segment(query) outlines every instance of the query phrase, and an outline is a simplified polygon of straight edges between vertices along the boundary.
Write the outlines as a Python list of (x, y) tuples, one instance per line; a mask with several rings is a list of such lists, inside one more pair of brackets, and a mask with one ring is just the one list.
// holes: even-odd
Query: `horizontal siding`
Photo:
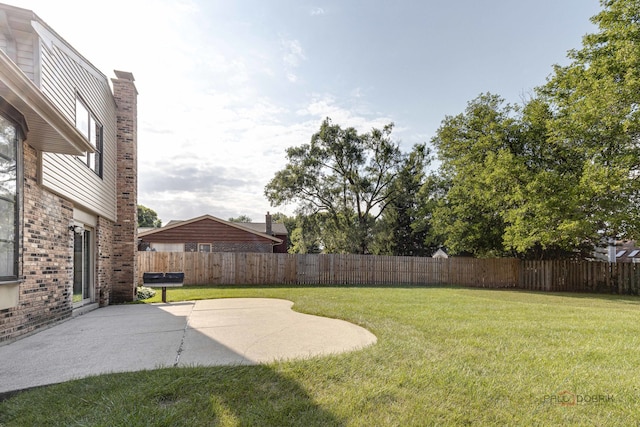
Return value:
[(19, 67), (27, 76), (30, 80), (34, 81), (35, 58), (34, 53), (34, 45), (32, 36), (25, 38), (17, 38), (17, 61), (16, 63)]
[(157, 232), (144, 237), (140, 237), (142, 241), (150, 243), (180, 243), (191, 242), (208, 243), (215, 242), (238, 243), (273, 243), (270, 239), (209, 219), (204, 219), (199, 221), (192, 223)]
[(89, 72), (83, 64), (79, 63), (54, 45), (52, 49), (41, 43), (41, 89), (71, 122), (75, 123), (75, 98), (77, 92), (103, 126), (104, 136), (103, 147), (103, 179), (99, 177), (74, 156), (51, 153), (43, 153), (43, 161), (42, 182), (44, 186), (77, 204), (99, 215), (112, 220), (116, 220), (116, 115), (115, 106), (107, 78), (97, 78), (95, 73)]
[(29, 79), (34, 81), (35, 67), (34, 35), (20, 31), (12, 30), (12, 33), (16, 40), (7, 40), (7, 36), (0, 30), (0, 49), (9, 55), (10, 57)]

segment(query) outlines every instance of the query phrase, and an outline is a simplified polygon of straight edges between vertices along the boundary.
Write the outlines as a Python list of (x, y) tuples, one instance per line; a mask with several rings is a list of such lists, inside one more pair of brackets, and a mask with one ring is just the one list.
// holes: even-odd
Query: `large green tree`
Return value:
[(637, 238), (640, 225), (640, 64), (640, 2), (628, 0), (602, 0), (603, 10), (592, 19), (598, 26), (598, 32), (584, 36), (582, 49), (569, 51), (570, 65), (556, 66), (547, 83), (536, 91), (536, 96), (520, 108), (507, 105), (496, 95), (483, 95), (470, 103), (463, 114), (446, 118), (433, 141), (442, 162), (441, 182), (446, 183), (446, 190), (433, 210), (433, 226), (451, 252), (465, 252), (480, 256), (516, 254), (520, 256), (541, 258), (574, 255), (611, 238)]
[(315, 217), (316, 226), (321, 230), (322, 245), (324, 252), (369, 253), (376, 219), (380, 216), (395, 193), (392, 185), (402, 163), (402, 155), (397, 144), (391, 138), (393, 124), (386, 125), (383, 129), (373, 129), (367, 133), (358, 133), (353, 127), (343, 128), (333, 123), (328, 118), (323, 121), (318, 132), (312, 136), (310, 143), (287, 149), (287, 163), (284, 169), (278, 171), (265, 188), (265, 195), (272, 205), (277, 206), (288, 203), (297, 203), (299, 214)]
[(420, 192), (427, 179), (426, 170), (431, 161), (430, 152), (425, 144), (419, 144), (414, 146), (411, 152), (403, 158), (403, 162), (392, 184), (393, 195), (375, 226), (374, 240), (372, 245), (374, 253), (384, 255), (409, 256), (427, 256), (433, 253), (434, 249), (431, 245), (427, 244), (429, 228), (419, 224), (421, 219), (421, 200)]
[(584, 250), (592, 235), (597, 232), (596, 223), (584, 212), (588, 202), (588, 194), (581, 184), (584, 180), (583, 157), (580, 151), (570, 144), (555, 144), (549, 137), (549, 127), (553, 116), (549, 105), (539, 99), (532, 99), (522, 109), (511, 106), (498, 96), (486, 94), (471, 101), (463, 114), (445, 119), (432, 142), (437, 148), (441, 163), (438, 197), (432, 210), (431, 222), (436, 236), (440, 237), (451, 254), (462, 253), (478, 256), (518, 256), (532, 258), (550, 258), (574, 256)]
[(137, 207), (138, 227), (152, 227), (157, 228), (162, 226), (162, 221), (158, 217), (157, 213), (153, 210), (149, 208), (142, 205), (138, 205)]
[(502, 167), (494, 169), (494, 179), (508, 184), (507, 199), (502, 215), (506, 225), (503, 240), (503, 245), (521, 256), (532, 258), (553, 258), (578, 255), (589, 243), (588, 237), (593, 231), (583, 210), (585, 196), (578, 184), (582, 178), (582, 169), (583, 157), (571, 144), (555, 144), (549, 137), (549, 129), (552, 113), (549, 105), (540, 99), (532, 99), (525, 106), (519, 119), (519, 129), (518, 138), (521, 151), (502, 158)]
[(507, 195), (511, 186), (503, 177), (496, 179), (496, 175), (506, 175), (520, 149), (518, 137), (518, 122), (512, 116), (514, 109), (497, 95), (484, 94), (469, 103), (464, 113), (445, 118), (432, 141), (436, 148), (441, 165), (440, 170), (441, 176), (447, 187), (446, 193), (439, 200), (433, 212), (432, 223), (435, 233), (444, 237), (444, 244), (451, 253), (469, 253), (476, 256), (499, 256), (507, 252), (502, 242), (506, 225), (502, 213), (506, 207)]
[(599, 237), (620, 238), (637, 237), (639, 230), (640, 150), (640, 3), (636, 0), (601, 0), (603, 10), (591, 19), (598, 27), (598, 32), (584, 36), (582, 49), (569, 51), (571, 64), (563, 67), (557, 66), (547, 84), (540, 89), (540, 95), (550, 106), (554, 114), (548, 125), (550, 143), (560, 146), (569, 146), (580, 158), (581, 176), (576, 185), (580, 194), (576, 207), (584, 217), (576, 228), (587, 233), (585, 237), (596, 241)]

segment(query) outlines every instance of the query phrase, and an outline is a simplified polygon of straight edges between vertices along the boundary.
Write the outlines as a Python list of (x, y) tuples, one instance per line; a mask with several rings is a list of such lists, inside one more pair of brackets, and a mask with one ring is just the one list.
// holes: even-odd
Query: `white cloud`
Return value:
[[(293, 207), (272, 208), (263, 195), (264, 187), (277, 171), (285, 167), (285, 148), (307, 143), (327, 115), (342, 126), (355, 126), (360, 132), (389, 123), (387, 118), (351, 109), (354, 98), (366, 98), (367, 93), (357, 89), (343, 98), (337, 94), (299, 94), (295, 101), (287, 94), (274, 95), (269, 85), (283, 77), (300, 87), (306, 81), (300, 74), (307, 56), (301, 40), (277, 34), (271, 41), (237, 33), (231, 38), (210, 31), (196, 3), (189, 0), (151, 1), (114, 0), (109, 8), (105, 8), (100, 21), (83, 20), (62, 11), (72, 9), (73, 0), (60, 0), (61, 5), (42, 0), (24, 0), (33, 3), (30, 7), (108, 76), (114, 68), (133, 72), (138, 90), (139, 203), (154, 209), (165, 222), (174, 219), (186, 219), (207, 213), (223, 218), (245, 214), (260, 221), (267, 210), (293, 213)], [(111, 22), (118, 22), (119, 31), (112, 31)], [(323, 9), (317, 7), (315, 15), (325, 14)], [(119, 16), (125, 5), (129, 13)]]
[(283, 52), (282, 59), (285, 66), (285, 73), (288, 81), (292, 83), (298, 82), (298, 77), (294, 70), (298, 68), (301, 62), (306, 59), (303, 49), (299, 41), (281, 38), (281, 47)]
[(281, 42), (284, 51), (283, 60), (286, 65), (292, 67), (298, 67), (300, 61), (306, 59), (301, 45), (298, 40), (287, 40), (283, 39)]
[[(259, 221), (267, 210), (276, 211), (288, 208), (271, 208), (263, 193), (265, 184), (286, 164), (285, 149), (307, 143), (326, 117), (343, 127), (352, 126), (362, 133), (395, 121), (394, 136), (405, 138), (407, 151), (414, 142), (428, 140), (426, 129), (436, 129), (442, 115), (459, 111), (446, 106), (459, 84), (447, 84), (444, 76), (414, 80), (387, 59), (380, 60), (380, 49), (368, 52), (380, 30), (365, 23), (347, 29), (357, 32), (365, 44), (350, 43), (342, 47), (339, 41), (349, 39), (349, 33), (327, 35), (317, 19), (334, 11), (318, 7), (302, 9), (301, 21), (289, 22), (266, 19), (259, 2), (242, 2), (231, 6), (202, 0), (112, 0), (108, 7), (101, 9), (99, 20), (86, 19), (92, 12), (78, 7), (78, 0), (20, 0), (21, 6), (32, 9), (110, 78), (114, 68), (133, 72), (138, 90), (139, 202), (157, 211), (163, 220), (188, 218), (207, 213), (223, 218), (245, 214)], [(418, 89), (424, 81), (436, 81), (438, 88), (446, 88), (444, 96)], [(421, 67), (419, 52), (428, 51), (414, 48), (405, 68)], [(376, 53), (376, 67), (359, 68), (370, 60), (369, 53)], [(388, 39), (408, 32), (394, 26)], [(429, 72), (438, 73), (431, 56), (427, 60)], [(407, 111), (419, 118), (407, 120)], [(447, 73), (460, 68), (445, 67)], [(334, 58), (346, 58), (337, 64)]]
[(359, 132), (367, 132), (373, 128), (380, 128), (394, 120), (383, 115), (377, 117), (373, 117), (369, 114), (358, 114), (357, 110), (349, 106), (341, 105), (334, 95), (327, 94), (313, 96), (308, 105), (295, 112), (300, 116), (310, 116), (314, 117), (318, 120), (322, 120), (328, 116), (333, 122), (342, 126), (347, 126), (356, 128)]
[[(304, 107), (291, 112), (281, 101), (264, 97), (251, 99), (225, 93), (208, 93), (193, 97), (188, 113), (173, 110), (174, 118), (185, 120), (186, 125), (177, 133), (154, 133), (152, 141), (145, 142), (145, 166), (140, 167), (141, 200), (153, 200), (150, 206), (164, 219), (188, 218), (206, 213), (222, 217), (243, 214), (258, 218), (268, 209), (292, 213), (294, 206), (271, 208), (263, 195), (264, 187), (277, 171), (286, 165), (285, 152), (286, 148), (307, 143), (327, 116), (342, 126), (353, 126), (362, 132), (385, 125), (391, 120), (382, 116), (373, 118), (352, 112), (335, 96), (327, 94), (311, 96)], [(209, 212), (197, 210), (209, 206)], [(161, 200), (174, 200), (165, 204)]]

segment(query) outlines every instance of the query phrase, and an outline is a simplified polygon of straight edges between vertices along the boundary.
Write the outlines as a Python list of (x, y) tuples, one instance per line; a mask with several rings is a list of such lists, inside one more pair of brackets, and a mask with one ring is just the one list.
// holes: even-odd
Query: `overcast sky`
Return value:
[(114, 69), (133, 72), (138, 90), (139, 203), (155, 210), (164, 222), (209, 214), (225, 219), (243, 214), (262, 222), (266, 211), (292, 213), (294, 206), (272, 208), (262, 193), (265, 185), (285, 163), (285, 148), (307, 143), (326, 116), (342, 126), (352, 126), (363, 132), (394, 121), (394, 135), (404, 151), (432, 138), (445, 116), (462, 113), (468, 102), (484, 92), (496, 93), (511, 103), (518, 103), (546, 80), (554, 64), (567, 64), (566, 51), (581, 47), (582, 36), (596, 30), (588, 19), (600, 10), (599, 0), (337, 0), (329, 1), (285, 0), (112, 0), (101, 3), (75, 0), (2, 0), (32, 10), (111, 79)]

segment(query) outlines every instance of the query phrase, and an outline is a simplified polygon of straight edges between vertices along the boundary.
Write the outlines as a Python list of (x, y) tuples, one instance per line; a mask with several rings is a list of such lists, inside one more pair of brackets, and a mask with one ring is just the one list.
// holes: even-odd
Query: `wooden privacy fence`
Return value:
[(144, 272), (184, 272), (186, 285), (233, 285), (237, 284), (256, 285), (280, 284), (287, 285), (451, 285), (492, 288), (516, 288), (528, 290), (598, 292), (629, 294), (638, 294), (640, 286), (640, 268), (638, 264), (579, 261), (523, 261), (503, 258), (497, 259), (451, 258), (445, 259), (360, 255), (317, 254), (224, 253), (171, 252), (138, 252), (139, 284)]
[(219, 285), (236, 284), (259, 285), (273, 284), (300, 285), (439, 285), (451, 284), (484, 287), (516, 287), (518, 282), (518, 259), (488, 259), (454, 258), (445, 259), (360, 255), (318, 254), (228, 253), (168, 252), (138, 252), (139, 283), (144, 272), (163, 272), (180, 271), (185, 273), (185, 284), (198, 285)]
[(630, 263), (617, 263), (582, 261), (520, 261), (520, 273), (519, 288), (531, 290), (556, 291), (612, 293), (638, 295), (640, 290), (640, 264)]

